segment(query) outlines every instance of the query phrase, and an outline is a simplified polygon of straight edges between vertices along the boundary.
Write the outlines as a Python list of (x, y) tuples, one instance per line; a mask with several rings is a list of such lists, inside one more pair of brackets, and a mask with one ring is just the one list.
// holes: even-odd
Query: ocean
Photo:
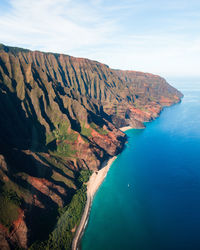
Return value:
[(164, 109), (159, 118), (147, 124), (145, 130), (138, 130), (132, 129), (126, 132), (128, 138), (128, 142), (125, 148), (112, 165), (103, 183), (97, 192), (94, 198), (88, 223), (81, 242), (81, 250), (123, 250), (127, 249), (134, 250), (200, 250), (200, 79), (173, 79), (169, 82), (183, 92), (184, 96), (182, 102), (171, 107)]

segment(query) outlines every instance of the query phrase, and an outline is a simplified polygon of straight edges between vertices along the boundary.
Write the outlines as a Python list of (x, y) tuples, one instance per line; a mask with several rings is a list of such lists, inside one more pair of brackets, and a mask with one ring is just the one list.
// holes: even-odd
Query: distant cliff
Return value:
[(0, 45), (0, 192), (0, 247), (7, 249), (16, 246), (26, 248), (37, 240), (45, 240), (47, 236), (55, 226), (58, 209), (69, 204), (73, 196), (80, 187), (79, 177), (81, 170), (85, 169), (97, 171), (102, 162), (110, 156), (116, 155), (121, 151), (126, 140), (126, 135), (117, 128), (129, 125), (135, 128), (144, 128), (143, 122), (149, 121), (156, 118), (164, 106), (169, 106), (180, 101), (182, 94), (170, 85), (162, 78), (152, 74), (130, 71), (114, 70), (105, 65), (95, 61), (59, 54), (34, 51)]

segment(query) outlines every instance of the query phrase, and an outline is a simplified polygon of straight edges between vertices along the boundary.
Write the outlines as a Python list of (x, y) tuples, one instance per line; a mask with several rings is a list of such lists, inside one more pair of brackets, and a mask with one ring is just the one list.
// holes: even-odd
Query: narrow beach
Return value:
[(119, 129), (123, 132), (124, 132), (128, 130), (134, 128), (130, 126), (125, 126), (127, 127), (123, 127)]
[[(86, 224), (89, 214), (93, 198), (96, 192), (102, 183), (107, 174), (108, 171), (110, 167), (114, 161), (117, 157), (118, 156), (111, 157), (108, 161), (103, 164), (101, 168), (98, 172), (94, 172), (91, 176), (87, 184), (87, 200), (83, 214), (79, 225), (76, 231), (75, 235), (73, 239), (72, 246), (72, 250), (77, 250), (78, 248), (79, 242), (86, 225)], [(123, 132), (127, 130), (132, 129), (132, 127), (128, 126), (120, 128), (120, 130), (123, 131)]]
[(94, 172), (90, 178), (90, 179), (87, 184), (87, 200), (83, 214), (79, 225), (76, 231), (72, 244), (72, 250), (76, 250), (78, 248), (78, 244), (82, 233), (84, 230), (87, 219), (89, 215), (90, 209), (94, 195), (103, 181), (106, 176), (109, 169), (112, 164), (117, 157), (115, 156), (111, 158), (106, 162), (106, 163), (98, 172)]

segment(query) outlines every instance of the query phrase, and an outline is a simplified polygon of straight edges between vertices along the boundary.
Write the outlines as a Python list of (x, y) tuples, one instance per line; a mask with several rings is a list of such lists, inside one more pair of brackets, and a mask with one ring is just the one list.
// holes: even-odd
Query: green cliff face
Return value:
[[(0, 198), (1, 202), (0, 211), (0, 240), (2, 245), (8, 248), (15, 245), (25, 248), (37, 240), (45, 240), (55, 227), (59, 210), (71, 202), (73, 195), (83, 189), (80, 183), (80, 170), (92, 170), (96, 171), (104, 160), (111, 156), (118, 154), (122, 149), (126, 139), (124, 134), (118, 128), (122, 126), (143, 127), (143, 122), (156, 118), (163, 107), (178, 102), (182, 94), (172, 87), (162, 77), (140, 72), (114, 70), (103, 64), (91, 60), (50, 53), (45, 53), (0, 45), (0, 187), (1, 191)], [(72, 236), (74, 232), (67, 231)]]

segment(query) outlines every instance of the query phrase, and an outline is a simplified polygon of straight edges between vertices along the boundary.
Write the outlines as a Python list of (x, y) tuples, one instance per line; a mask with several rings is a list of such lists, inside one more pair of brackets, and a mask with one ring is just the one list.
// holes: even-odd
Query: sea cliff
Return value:
[[(144, 123), (156, 118), (165, 106), (169, 106), (180, 101), (182, 94), (170, 85), (162, 78), (153, 74), (131, 71), (124, 71), (111, 69), (106, 65), (87, 59), (74, 57), (62, 54), (48, 53), (0, 45), (0, 175), (0, 247), (6, 249), (13, 248), (17, 246), (26, 249), (31, 246), (36, 249), (40, 246), (52, 246), (56, 243), (58, 248), (64, 246), (70, 247), (74, 233), (74, 229), (80, 221), (80, 216), (83, 211), (86, 197), (86, 192), (84, 184), (88, 179), (92, 171), (97, 171), (105, 160), (120, 153), (126, 140), (126, 135), (118, 128), (126, 126), (130, 126), (134, 128), (144, 128)], [(66, 241), (58, 240), (58, 233), (62, 232), (66, 237)], [(61, 223), (64, 217), (66, 224)]]

